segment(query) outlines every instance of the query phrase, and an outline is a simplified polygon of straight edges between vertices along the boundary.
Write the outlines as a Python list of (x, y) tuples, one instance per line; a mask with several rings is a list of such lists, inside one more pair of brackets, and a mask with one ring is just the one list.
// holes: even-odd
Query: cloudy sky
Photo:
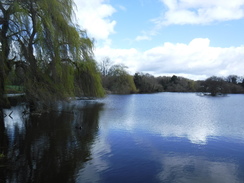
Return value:
[(182, 76), (193, 79), (204, 79), (212, 75), (223, 76), (234, 74), (244, 77), (244, 0), (233, 0), (229, 1), (225, 0), (75, 0), (77, 7), (76, 17), (78, 22), (82, 28), (87, 30), (89, 36), (95, 39), (95, 57), (98, 62), (107, 57), (115, 64), (123, 64), (127, 66), (130, 73), (141, 72), (153, 74), (154, 76), (173, 75)]

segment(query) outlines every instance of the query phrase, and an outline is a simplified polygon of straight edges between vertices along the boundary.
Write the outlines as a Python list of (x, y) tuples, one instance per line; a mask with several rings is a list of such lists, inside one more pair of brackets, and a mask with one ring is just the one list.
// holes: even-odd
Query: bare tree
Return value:
[(103, 76), (107, 76), (109, 72), (110, 68), (112, 64), (112, 62), (109, 57), (105, 57), (99, 64), (99, 69), (102, 75)]

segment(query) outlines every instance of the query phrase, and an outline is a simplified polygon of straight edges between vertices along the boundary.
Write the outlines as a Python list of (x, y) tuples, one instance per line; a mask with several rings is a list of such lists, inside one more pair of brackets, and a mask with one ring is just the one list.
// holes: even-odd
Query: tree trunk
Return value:
[(8, 58), (10, 50), (9, 45), (7, 33), (9, 29), (9, 27), (10, 11), (11, 7), (10, 7), (6, 10), (4, 9), (2, 3), (0, 7), (3, 14), (3, 18), (4, 20), (1, 25), (2, 25), (1, 29), (0, 30), (0, 41), (1, 45), (0, 56), (1, 56), (0, 61), (0, 110), (2, 109), (5, 104), (6, 100), (7, 101), (4, 97), (5, 89), (5, 83), (6, 77), (10, 71), (10, 65), (8, 62)]
[(0, 110), (3, 109), (4, 105), (5, 107), (4, 93), (5, 92), (4, 85), (4, 80), (1, 75), (0, 73)]

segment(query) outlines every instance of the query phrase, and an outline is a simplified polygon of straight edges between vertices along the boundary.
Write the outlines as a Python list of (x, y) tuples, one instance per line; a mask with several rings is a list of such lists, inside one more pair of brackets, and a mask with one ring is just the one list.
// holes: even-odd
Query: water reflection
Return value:
[[(8, 117), (4, 118), (5, 123), (4, 128), (8, 137), (9, 145), (3, 144), (1, 142), (0, 150), (5, 150), (6, 160), (4, 166), (0, 166), (1, 173), (0, 178), (1, 182), (75, 182), (75, 172), (83, 166), (83, 164), (91, 159), (91, 155), (90, 148), (98, 130), (99, 111), (102, 109), (102, 105), (97, 103), (89, 105), (78, 105), (70, 102), (71, 105), (63, 105), (61, 110), (66, 112), (52, 112), (38, 116), (22, 117), (21, 106), (9, 109), (13, 111), (12, 118)], [(78, 124), (81, 128), (74, 128)], [(8, 114), (9, 110), (3, 112)], [(70, 109), (71, 106), (72, 112)]]
[[(159, 134), (165, 137), (171, 136), (182, 137), (187, 137), (192, 143), (201, 144), (206, 144), (208, 138), (222, 136), (229, 136), (244, 139), (244, 124), (239, 120), (244, 118), (244, 109), (240, 100), (241, 95), (233, 95), (230, 97), (215, 98), (211, 97), (200, 97), (194, 94), (181, 94), (163, 93), (165, 94), (144, 95), (136, 96), (138, 95), (125, 96), (121, 97), (116, 95), (106, 99), (107, 107), (103, 112), (102, 119), (103, 123), (101, 125), (105, 127), (120, 129), (130, 131), (134, 131), (140, 129), (155, 134)], [(111, 115), (117, 116), (111, 119)]]
[[(243, 145), (235, 143), (216, 141), (210, 141), (208, 146), (197, 145), (190, 142), (183, 138), (158, 138), (158, 136), (151, 136), (143, 132), (131, 135), (130, 132), (115, 131), (105, 135), (105, 137), (101, 134), (100, 138), (104, 139), (104, 141), (97, 140), (92, 148), (101, 147), (98, 152), (92, 150), (94, 158), (85, 164), (84, 168), (80, 169), (77, 178), (77, 182), (151, 182), (185, 182), (189, 183), (200, 182), (207, 182), (212, 183), (219, 182), (224, 183), (235, 182), (240, 183), (244, 181), (244, 176), (242, 173), (244, 169), (243, 149)], [(110, 145), (103, 147), (104, 143)]]
[[(94, 142), (94, 147), (99, 147), (99, 154), (93, 153), (94, 157), (78, 174), (78, 181), (85, 182), (83, 178), (89, 182), (123, 182), (213, 182), (244, 182), (244, 177), (242, 173), (244, 170), (244, 159), (243, 155), (244, 151), (244, 124), (241, 122), (244, 117), (242, 104), (240, 101), (241, 95), (222, 98), (199, 97), (193, 94), (158, 94), (154, 95), (137, 95), (123, 96), (113, 95), (105, 99), (105, 109), (101, 112), (101, 116), (99, 126), (99, 140)], [(104, 168), (99, 169), (99, 166)]]
[(235, 163), (227, 162), (214, 162), (206, 160), (205, 157), (190, 156), (174, 155), (174, 157), (170, 156), (166, 156), (161, 159), (162, 167), (162, 171), (158, 175), (159, 180), (163, 182), (185, 182), (192, 183), (196, 182), (200, 183), (213, 182), (230, 183), (231, 182), (243, 182), (237, 178), (236, 172), (238, 172), (238, 167)]
[(111, 95), (99, 101), (74, 101), (70, 103), (63, 103), (57, 104), (55, 111), (39, 116), (22, 116), (22, 110), (20, 106), (4, 111), (7, 115), (13, 110), (12, 119), (8, 116), (1, 120), (0, 149), (6, 156), (5, 160), (0, 160), (0, 182), (75, 182), (79, 183), (96, 182), (116, 183), (121, 182), (206, 182), (214, 183), (219, 182), (244, 182), (244, 125), (243, 121), (244, 115), (244, 109), (241, 100), (243, 95), (232, 95), (228, 97), (215, 98), (211, 97), (199, 97), (194, 94), (165, 93), (161, 94), (141, 95)]

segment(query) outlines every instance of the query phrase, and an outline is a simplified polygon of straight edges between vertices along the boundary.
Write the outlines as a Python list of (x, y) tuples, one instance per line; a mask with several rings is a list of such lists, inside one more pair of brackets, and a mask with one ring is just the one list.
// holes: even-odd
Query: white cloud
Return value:
[(109, 47), (97, 48), (95, 51), (96, 60), (101, 61), (105, 57), (109, 57), (115, 63), (122, 63), (129, 67), (128, 68), (131, 74), (134, 74), (136, 72), (147, 72), (156, 76), (163, 75), (172, 75), (174, 74), (194, 79), (205, 79), (205, 78), (213, 75), (222, 76), (226, 76), (231, 74), (235, 74), (241, 76), (243, 75), (244, 61), (243, 63), (244, 53), (244, 46), (236, 47), (223, 48), (210, 46), (210, 40), (206, 38), (195, 38), (188, 44), (176, 43), (178, 44), (169, 43), (165, 43), (161, 46), (155, 47), (144, 52), (141, 52), (133, 48), (129, 49), (114, 49)]
[(244, 0), (233, 0), (229, 1), (217, 0), (160, 0), (167, 6), (168, 10), (159, 17), (153, 20), (158, 26), (173, 24), (206, 24), (217, 21), (224, 21), (240, 19), (244, 17)]
[(102, 48), (96, 48), (94, 51), (96, 58), (96, 59), (98, 62), (103, 60), (105, 57), (109, 57), (113, 63), (114, 64), (123, 64), (128, 67), (128, 71), (132, 73), (133, 75), (136, 70), (137, 70), (138, 60), (140, 56), (140, 52), (135, 49), (136, 48), (124, 49), (115, 49), (108, 47), (110, 46), (106, 46)]
[(123, 11), (127, 11), (127, 8), (125, 6), (119, 5), (119, 9)]
[(112, 5), (106, 4), (104, 0), (74, 0), (77, 7), (76, 16), (78, 20), (79, 25), (83, 28), (87, 30), (88, 34), (92, 37), (96, 39), (100, 39), (104, 40), (107, 39), (110, 34), (115, 33), (114, 28), (115, 24), (116, 26), (116, 21), (110, 19), (110, 18), (114, 12), (115, 14), (116, 10), (111, 6)]
[(146, 40), (151, 40), (151, 37), (145, 35), (143, 36), (137, 36), (135, 40), (137, 41)]

